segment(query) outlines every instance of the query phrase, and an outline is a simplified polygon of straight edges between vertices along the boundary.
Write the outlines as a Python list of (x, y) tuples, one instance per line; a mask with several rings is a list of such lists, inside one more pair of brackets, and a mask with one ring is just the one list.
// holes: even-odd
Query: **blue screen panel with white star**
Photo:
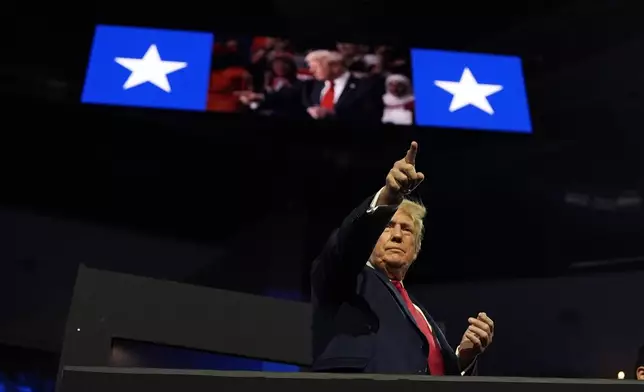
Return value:
[(99, 25), (96, 29), (82, 95), (81, 101), (85, 103), (106, 104), (171, 109), (204, 111), (206, 107), (212, 49), (215, 35), (209, 33), (130, 27)]
[(411, 49), (412, 75), (415, 98), (415, 124), (421, 126), (447, 127), (464, 128), (478, 130), (493, 130), (522, 133), (532, 133), (532, 128), (520, 57), (467, 53), (422, 49)]

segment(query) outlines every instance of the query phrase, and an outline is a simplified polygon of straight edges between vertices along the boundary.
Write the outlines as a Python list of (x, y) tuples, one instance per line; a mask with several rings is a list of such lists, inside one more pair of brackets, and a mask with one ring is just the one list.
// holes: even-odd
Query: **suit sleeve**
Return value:
[(352, 289), (355, 284), (357, 276), (364, 267), (381, 233), (391, 219), (396, 210), (397, 206), (374, 206), (376, 197), (372, 196), (355, 209), (345, 218), (340, 227), (332, 233), (321, 253), (313, 262), (310, 274), (313, 293), (318, 299), (338, 297)]
[(260, 105), (260, 109), (265, 109), (272, 110), (274, 115), (285, 116), (292, 118), (308, 117), (305, 110), (306, 108), (303, 104), (303, 90), (304, 88), (302, 83), (295, 83), (291, 86), (285, 87), (278, 91), (265, 94), (265, 97), (263, 101)]

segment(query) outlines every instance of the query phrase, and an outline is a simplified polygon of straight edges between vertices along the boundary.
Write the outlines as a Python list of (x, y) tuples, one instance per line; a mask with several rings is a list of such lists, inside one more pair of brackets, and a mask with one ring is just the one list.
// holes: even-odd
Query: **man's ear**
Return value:
[(644, 366), (641, 366), (637, 368), (636, 373), (636, 377), (639, 381), (640, 380), (644, 381)]

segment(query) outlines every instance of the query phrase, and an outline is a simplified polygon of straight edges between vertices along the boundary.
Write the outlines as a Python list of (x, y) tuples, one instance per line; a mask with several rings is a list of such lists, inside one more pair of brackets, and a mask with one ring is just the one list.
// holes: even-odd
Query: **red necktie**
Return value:
[(324, 94), (320, 102), (320, 107), (331, 110), (334, 108), (334, 97), (335, 93), (334, 88), (334, 83), (333, 81), (329, 81), (329, 87), (325, 93)]
[(425, 336), (430, 346), (428, 360), (428, 364), (431, 375), (444, 375), (444, 364), (442, 356), (434, 335), (430, 329), (427, 321), (420, 311), (415, 307), (406, 290), (400, 281), (393, 280), (392, 282), (403, 298), (409, 310), (413, 316), (417, 324), (421, 331)]

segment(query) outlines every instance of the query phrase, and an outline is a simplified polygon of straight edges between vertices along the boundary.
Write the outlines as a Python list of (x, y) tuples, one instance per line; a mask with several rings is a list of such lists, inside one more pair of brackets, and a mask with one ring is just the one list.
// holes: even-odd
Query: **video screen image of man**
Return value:
[(387, 123), (401, 125), (413, 125), (414, 99), (412, 89), (409, 50), (403, 50), (381, 45), (365, 45), (341, 42), (313, 43), (274, 37), (230, 37), (217, 35), (213, 56), (208, 105), (208, 111), (250, 113), (294, 119), (337, 120), (364, 123)]
[(494, 336), (494, 322), (486, 313), (481, 312), (468, 319), (469, 325), (455, 351), (451, 348), (439, 326), (423, 306), (408, 293), (404, 285), (404, 279), (409, 268), (415, 261), (421, 248), (426, 210), (422, 204), (408, 197), (425, 177), (415, 166), (418, 144), (413, 141), (405, 156), (394, 163), (382, 188), (356, 208), (332, 234), (319, 256), (314, 260), (311, 270), (313, 317), (312, 333), (313, 347), (313, 371), (359, 373), (454, 375), (475, 375), (477, 358), (491, 343)]

